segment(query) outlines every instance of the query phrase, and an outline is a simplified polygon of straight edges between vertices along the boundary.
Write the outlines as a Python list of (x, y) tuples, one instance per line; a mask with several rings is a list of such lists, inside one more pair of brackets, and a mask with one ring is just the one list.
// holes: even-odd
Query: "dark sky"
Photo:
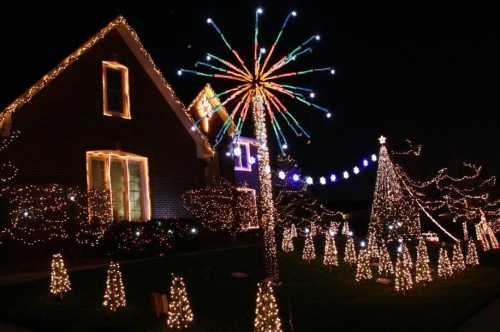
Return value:
[[(142, 8), (112, 8), (83, 6), (77, 1), (66, 11), (43, 11), (32, 7), (29, 14), (23, 8), (2, 10), (0, 25), (2, 33), (2, 92), (0, 96), (0, 108), (4, 107), (118, 14), (125, 16), (183, 101), (187, 104), (205, 82), (199, 78), (184, 76), (180, 79), (175, 73), (178, 67), (190, 67), (209, 50), (230, 58), (217, 35), (205, 22), (207, 16), (214, 18), (233, 45), (245, 56), (249, 56), (252, 45), (254, 10), (260, 4), (264, 9), (261, 30), (261, 44), (270, 45), (285, 15), (294, 8), (299, 14), (284, 34), (277, 54), (283, 54), (315, 32), (321, 33), (322, 40), (297, 68), (334, 65), (337, 72), (334, 78), (321, 74), (296, 81), (316, 89), (318, 103), (332, 109), (334, 116), (329, 122), (320, 114), (292, 101), (286, 102), (314, 137), (310, 145), (291, 137), (290, 150), (306, 173), (317, 176), (350, 167), (378, 149), (376, 138), (383, 133), (393, 145), (409, 138), (424, 145), (424, 153), (416, 171), (429, 171), (466, 161), (484, 164), (488, 174), (497, 174), (500, 167), (500, 154), (497, 146), (499, 121), (494, 117), (499, 110), (500, 47), (499, 28), (496, 9), (478, 6), (461, 7), (456, 4), (440, 7), (421, 4), (411, 7), (384, 7), (378, 4), (367, 7), (361, 4), (351, 8), (330, 7), (321, 1), (194, 1), (183, 0), (175, 3), (163, 2), (163, 8), (144, 3)], [(340, 200), (369, 199), (373, 190), (375, 169), (345, 184), (321, 189), (328, 197)], [(220, 90), (225, 86), (215, 82), (214, 89)]]

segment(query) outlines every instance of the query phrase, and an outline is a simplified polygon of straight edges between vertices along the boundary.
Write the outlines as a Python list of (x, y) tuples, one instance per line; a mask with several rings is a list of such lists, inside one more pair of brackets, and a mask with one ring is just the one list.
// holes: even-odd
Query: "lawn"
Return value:
[[(166, 331), (164, 321), (159, 321), (153, 316), (150, 295), (154, 291), (167, 292), (171, 272), (180, 273), (185, 277), (195, 317), (195, 326), (188, 331), (228, 331), (235, 332), (252, 331), (253, 313), (255, 308), (256, 282), (263, 276), (251, 271), (259, 271), (262, 263), (259, 247), (249, 247), (218, 252), (189, 255), (178, 254), (145, 262), (129, 264), (122, 266), (128, 304), (127, 308), (116, 313), (107, 312), (101, 305), (105, 279), (105, 269), (98, 269), (70, 274), (73, 291), (62, 302), (50, 296), (48, 289), (48, 280), (44, 280), (1, 288), (0, 320), (16, 322), (39, 331), (64, 332), (89, 331)], [(395, 294), (391, 286), (385, 286), (371, 282), (359, 284), (354, 281), (354, 270), (344, 265), (329, 271), (322, 266), (320, 258), (311, 263), (304, 263), (296, 253), (281, 257), (280, 263), (283, 285), (277, 289), (280, 305), (280, 311), (286, 331), (451, 331), (500, 294), (500, 253), (490, 253), (482, 256), (481, 266), (456, 276), (449, 280), (434, 282), (430, 286), (417, 288), (405, 296)], [(249, 272), (249, 279), (235, 279), (230, 276), (233, 271)]]

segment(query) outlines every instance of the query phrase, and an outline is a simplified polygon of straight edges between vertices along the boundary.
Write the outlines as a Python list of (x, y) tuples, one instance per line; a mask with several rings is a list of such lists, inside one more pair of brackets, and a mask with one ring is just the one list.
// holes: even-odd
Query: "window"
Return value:
[(127, 119), (131, 119), (130, 110), (129, 85), (129, 76), (127, 67), (114, 61), (102, 61), (102, 76), (103, 98), (103, 111), (104, 115), (121, 117)]
[(235, 168), (233, 168), (237, 171), (242, 171), (251, 172), (252, 170), (250, 158), (250, 142), (240, 140), (238, 144), (239, 150), (240, 151), (239, 155), (235, 155)]
[(105, 151), (88, 151), (86, 155), (87, 163), (87, 182), (89, 190), (106, 190), (110, 192), (111, 197), (113, 220), (145, 221), (150, 219), (150, 202), (149, 189), (148, 160), (144, 157), (120, 151)]

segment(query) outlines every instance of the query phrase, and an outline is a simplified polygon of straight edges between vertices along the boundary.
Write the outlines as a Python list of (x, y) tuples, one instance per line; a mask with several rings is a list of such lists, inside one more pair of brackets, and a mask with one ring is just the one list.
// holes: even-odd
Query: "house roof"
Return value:
[(115, 30), (118, 32), (144, 69), (155, 84), (160, 92), (191, 136), (195, 142), (197, 147), (197, 154), (199, 158), (206, 158), (214, 155), (214, 150), (206, 136), (199, 130), (190, 130), (194, 122), (193, 118), (185, 106), (176, 95), (174, 91), (154, 62), (151, 56), (142, 44), (136, 32), (127, 22), (123, 16), (118, 16), (81, 46), (68, 56), (59, 64), (44, 76), (19, 97), (0, 112), (0, 123), (5, 119), (7, 115), (12, 114), (19, 110), (43, 89), (47, 85), (60, 75), (63, 71), (77, 61), (98, 42), (107, 36), (110, 32)]

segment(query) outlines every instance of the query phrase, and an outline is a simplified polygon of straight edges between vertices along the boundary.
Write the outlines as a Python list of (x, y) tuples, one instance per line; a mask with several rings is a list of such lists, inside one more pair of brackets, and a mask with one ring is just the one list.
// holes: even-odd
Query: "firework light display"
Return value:
[[(261, 221), (263, 226), (266, 257), (266, 270), (276, 281), (278, 277), (278, 268), (276, 254), (275, 223), (267, 135), (267, 117), (282, 154), (288, 147), (287, 139), (282, 128), (283, 123), (297, 136), (305, 136), (309, 140), (310, 136), (295, 117), (288, 111), (282, 97), (290, 98), (306, 106), (322, 112), (326, 118), (331, 118), (332, 114), (329, 110), (311, 101), (315, 96), (313, 89), (281, 82), (282, 80), (320, 72), (335, 74), (333, 67), (322, 67), (291, 71), (283, 70), (291, 63), (295, 63), (300, 57), (312, 52), (311, 44), (322, 39), (316, 34), (311, 36), (292, 50), (279, 57), (277, 61), (272, 60), (278, 44), (290, 20), (297, 15), (296, 11), (290, 12), (286, 17), (274, 41), (268, 50), (259, 44), (259, 20), (263, 13), (263, 8), (258, 8), (255, 13), (255, 23), (253, 53), (252, 61), (247, 64), (236, 49), (230, 43), (212, 18), (207, 18), (206, 22), (215, 30), (237, 62), (231, 62), (211, 53), (207, 53), (204, 60), (196, 62), (197, 70), (179, 69), (176, 74), (188, 73), (207, 78), (220, 79), (233, 82), (234, 86), (213, 96), (221, 100), (220, 104), (205, 115), (195, 121), (191, 129), (197, 131), (200, 124), (204, 119), (225, 108), (230, 109), (228, 118), (221, 127), (215, 138), (215, 145), (220, 144), (229, 128), (235, 123), (237, 128), (232, 136), (231, 152), (238, 155), (238, 142), (249, 111), (252, 113), (255, 134), (258, 145)], [(203, 68), (208, 71), (198, 71)]]

